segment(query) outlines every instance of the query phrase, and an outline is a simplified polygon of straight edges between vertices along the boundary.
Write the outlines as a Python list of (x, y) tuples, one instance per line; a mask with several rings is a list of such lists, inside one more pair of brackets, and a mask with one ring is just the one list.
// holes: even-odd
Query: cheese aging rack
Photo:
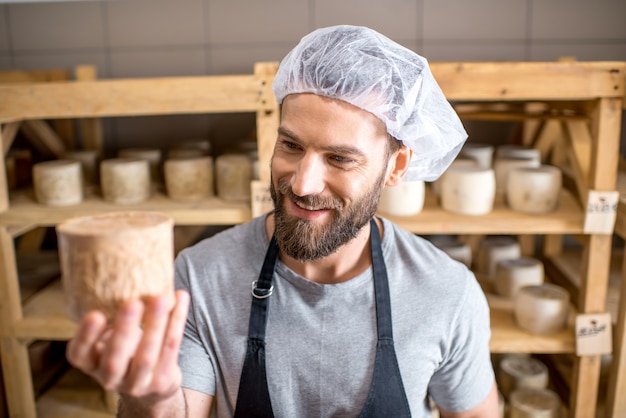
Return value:
[[(567, 180), (556, 212), (543, 215), (531, 215), (514, 212), (499, 200), (491, 213), (480, 217), (457, 215), (443, 211), (429, 194), (423, 212), (409, 217), (388, 217), (402, 227), (419, 234), (518, 235), (527, 245), (536, 236), (543, 236), (541, 249), (549, 279), (570, 289), (572, 305), (578, 313), (604, 312), (611, 251), (611, 233), (585, 233), (585, 208), (590, 191), (611, 192), (616, 189), (620, 128), (626, 69), (626, 62), (434, 62), (431, 68), (446, 97), (454, 104), (462, 119), (521, 121), (525, 127), (523, 141), (540, 149), (545, 160), (560, 166)], [(261, 183), (269, 184), (269, 162), (279, 121), (279, 108), (270, 88), (277, 63), (256, 63), (253, 74), (244, 75), (68, 81), (0, 85), (0, 124), (4, 154), (9, 150), (17, 126), (26, 121), (158, 115), (255, 112)], [(8, 190), (4, 157), (0, 162), (0, 303), (1, 362), (10, 416), (36, 417), (37, 411), (28, 357), (28, 344), (35, 340), (68, 340), (76, 328), (65, 316), (62, 289), (58, 281), (40, 291), (23, 306), (20, 302), (20, 282), (16, 264), (15, 238), (39, 226), (53, 226), (69, 217), (119, 210), (153, 210), (172, 215), (177, 225), (231, 225), (252, 219), (251, 204), (234, 204), (214, 198), (194, 203), (179, 203), (157, 194), (141, 204), (117, 206), (93, 197), (73, 206), (47, 207), (37, 204), (28, 192)], [(511, 312), (495, 303), (491, 308), (492, 335), (491, 348), (493, 353), (520, 352), (572, 356), (574, 368), (563, 378), (567, 383), (566, 403), (571, 417), (586, 418), (595, 416), (600, 368), (600, 356), (575, 356), (574, 332), (571, 327), (555, 336), (534, 336), (519, 330), (514, 324)], [(564, 235), (575, 235), (583, 244), (583, 258), (578, 285), (559, 272), (558, 255), (562, 252)]]

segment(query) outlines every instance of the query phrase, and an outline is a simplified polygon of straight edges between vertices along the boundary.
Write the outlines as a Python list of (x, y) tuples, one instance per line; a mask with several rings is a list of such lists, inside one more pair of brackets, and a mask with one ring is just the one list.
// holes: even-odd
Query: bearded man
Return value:
[(271, 162), (273, 212), (222, 232), (181, 252), (176, 261), (177, 304), (170, 310), (164, 297), (126, 303), (108, 332), (101, 312), (88, 313), (67, 352), (73, 364), (96, 378), (105, 388), (121, 392), (120, 416), (214, 417), (430, 417), (429, 400), (434, 400), (442, 417), (498, 417), (498, 401), (489, 351), (489, 315), (485, 298), (472, 273), (424, 240), (375, 215), (382, 190), (406, 179), (434, 180), (445, 170), (467, 138), (463, 127), (431, 75), (425, 59), (370, 29), (350, 25), (320, 29), (304, 37), (281, 63), (272, 88), (282, 106), (281, 121)]

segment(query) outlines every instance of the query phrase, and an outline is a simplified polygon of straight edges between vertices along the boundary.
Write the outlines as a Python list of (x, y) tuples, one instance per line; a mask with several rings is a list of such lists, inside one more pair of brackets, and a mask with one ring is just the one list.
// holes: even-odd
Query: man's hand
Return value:
[(184, 291), (177, 291), (173, 308), (171, 299), (163, 296), (153, 297), (143, 302), (138, 300), (129, 301), (121, 307), (113, 323), (109, 328), (104, 314), (99, 311), (92, 311), (85, 315), (74, 338), (69, 342), (67, 349), (67, 357), (70, 364), (91, 376), (107, 390), (119, 392), (125, 398), (134, 398), (139, 402), (148, 405), (157, 405), (171, 398), (183, 402), (182, 408), (184, 412), (184, 400), (182, 396), (174, 397), (180, 390), (182, 377), (178, 362), (178, 355), (186, 320), (189, 304), (189, 295)]

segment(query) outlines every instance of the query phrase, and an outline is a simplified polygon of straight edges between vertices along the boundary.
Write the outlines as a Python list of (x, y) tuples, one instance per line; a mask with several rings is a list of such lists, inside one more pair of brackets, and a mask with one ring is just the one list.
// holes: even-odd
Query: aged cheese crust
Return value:
[(173, 295), (174, 290), (173, 255), (173, 220), (165, 215), (152, 212), (118, 212), (71, 219), (62, 223), (57, 226), (63, 285), (66, 293), (68, 314), (71, 319), (78, 321), (90, 310), (95, 309), (102, 310), (110, 321), (114, 317), (120, 305), (126, 300), (160, 294)]

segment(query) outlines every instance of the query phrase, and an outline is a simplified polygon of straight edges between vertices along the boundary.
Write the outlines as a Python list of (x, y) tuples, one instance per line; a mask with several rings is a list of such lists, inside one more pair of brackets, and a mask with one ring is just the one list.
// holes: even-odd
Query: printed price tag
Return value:
[(269, 184), (258, 180), (253, 180), (251, 183), (251, 205), (252, 217), (256, 217), (266, 213), (274, 209), (273, 203), (269, 189)]
[(576, 353), (578, 356), (608, 354), (612, 352), (612, 328), (611, 315), (608, 313), (602, 313), (598, 314), (579, 314), (576, 318), (575, 329), (576, 327)]
[(612, 234), (614, 229), (619, 196), (619, 192), (615, 191), (596, 191), (592, 190), (589, 192), (584, 224), (584, 233), (589, 234)]

